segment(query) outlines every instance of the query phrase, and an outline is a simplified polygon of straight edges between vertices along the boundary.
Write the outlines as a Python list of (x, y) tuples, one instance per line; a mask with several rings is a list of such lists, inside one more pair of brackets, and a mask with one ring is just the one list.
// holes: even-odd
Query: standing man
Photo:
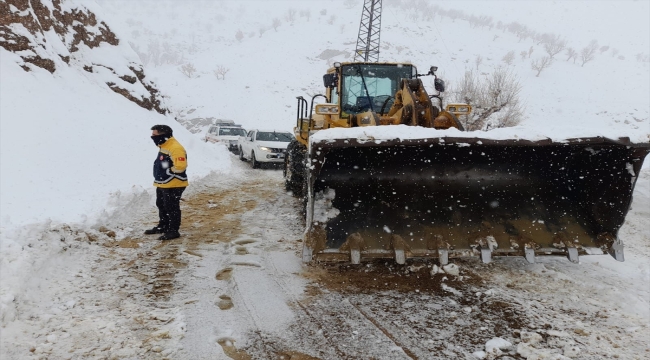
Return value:
[(168, 125), (156, 125), (151, 128), (152, 132), (152, 140), (159, 148), (159, 152), (153, 166), (154, 184), (156, 188), (156, 205), (159, 210), (159, 222), (157, 226), (151, 229), (146, 230), (144, 234), (163, 234), (157, 239), (162, 240), (169, 240), (181, 237), (179, 231), (181, 220), (180, 200), (183, 192), (188, 185), (186, 170), (187, 166), (187, 157), (186, 152), (182, 145), (173, 137), (173, 130)]

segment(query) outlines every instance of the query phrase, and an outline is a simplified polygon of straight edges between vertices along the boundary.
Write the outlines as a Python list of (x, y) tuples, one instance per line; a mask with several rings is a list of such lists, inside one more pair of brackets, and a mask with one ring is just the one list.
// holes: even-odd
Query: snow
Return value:
[[(156, 216), (150, 167), (157, 150), (149, 138), (152, 124), (168, 124), (188, 151), (190, 183), (188, 198), (213, 185), (236, 189), (249, 179), (282, 187), (278, 172), (249, 172), (221, 146), (205, 143), (178, 124), (173, 117), (230, 117), (245, 126), (290, 130), (295, 124), (295, 96), (318, 93), (329, 61), (316, 58), (325, 49), (350, 51), (357, 34), (359, 8), (347, 9), (342, 2), (222, 2), (218, 6), (139, 2), (111, 1), (62, 1), (62, 8), (71, 9), (81, 4), (97, 13), (121, 39), (120, 46), (81, 47), (69, 66), (55, 56), (57, 71), (53, 74), (34, 66), (25, 73), (16, 55), (0, 49), (0, 194), (0, 323), (3, 331), (1, 355), (33, 347), (34, 357), (99, 357), (98, 343), (117, 358), (226, 358), (218, 343), (248, 349), (260, 358), (269, 338), (304, 349), (322, 349), (321, 358), (337, 358), (337, 346), (359, 349), (376, 358), (407, 358), (404, 348), (426, 349), (415, 329), (427, 329), (431, 341), (462, 336), (454, 331), (478, 316), (469, 299), (506, 301), (527, 317), (531, 327), (517, 338), (509, 332), (489, 335), (484, 351), (467, 342), (460, 350), (445, 348), (439, 356), (488, 358), (499, 352), (544, 359), (618, 357), (644, 354), (650, 317), (650, 242), (647, 221), (650, 216), (650, 166), (647, 161), (638, 178), (633, 204), (619, 236), (625, 243), (626, 261), (620, 264), (607, 256), (583, 256), (577, 266), (563, 259), (538, 257), (533, 265), (511, 259), (494, 259), (491, 265), (463, 264), (463, 271), (477, 269), (486, 276), (484, 288), (461, 283), (457, 264), (431, 268), (430, 275), (447, 274), (441, 287), (444, 296), (392, 292), (343, 295), (319, 286), (320, 295), (305, 300), (306, 279), (300, 274), (310, 271), (299, 262), (299, 220), (281, 189), (264, 205), (240, 216), (246, 226), (247, 254), (238, 256), (237, 243), (218, 242), (223, 233), (207, 233), (203, 237), (216, 240), (179, 255), (191, 265), (177, 273), (178, 288), (167, 301), (152, 301), (143, 289), (151, 285), (132, 278), (135, 270), (148, 278), (155, 270), (142, 262), (159, 256), (158, 242), (141, 243), (139, 250), (112, 246), (141, 232), (142, 226)], [(650, 72), (648, 64), (634, 60), (635, 53), (649, 50), (648, 2), (445, 2), (439, 6), (494, 16), (496, 21), (519, 21), (540, 32), (551, 31), (563, 34), (577, 50), (592, 39), (619, 49), (624, 61), (605, 53), (583, 67), (560, 58), (537, 79), (526, 61), (515, 60), (513, 68), (521, 79), (528, 118), (517, 127), (471, 132), (397, 126), (319, 131), (311, 142), (347, 138), (374, 141), (438, 138), (472, 138), (564, 141), (568, 138), (602, 136), (614, 139), (625, 135), (638, 144), (650, 142)], [(464, 20), (438, 19), (436, 23), (410, 22), (408, 12), (387, 4), (382, 19), (382, 60), (410, 61), (423, 70), (434, 63), (448, 84), (461, 77), (479, 53), (486, 58), (479, 71), (489, 73), (507, 51), (534, 48), (533, 58), (544, 53), (541, 47), (501, 30), (472, 29)], [(180, 74), (179, 64), (143, 65), (145, 73), (161, 90), (172, 112), (168, 117), (143, 109), (109, 90), (104, 83), (115, 76), (100, 68), (93, 75), (74, 66), (100, 60), (121, 75), (142, 61), (132, 48), (145, 52), (153, 41), (167, 42), (198, 69), (193, 79)], [(256, 31), (292, 6), (311, 9), (311, 21), (300, 18), (260, 34)], [(343, 324), (340, 328), (295, 328), (310, 321), (300, 305), (322, 318), (333, 315), (318, 308), (342, 310), (329, 323)], [(398, 346), (355, 310), (355, 306), (371, 315), (402, 342)], [(45, 35), (50, 47), (36, 49), (41, 54), (66, 53), (50, 32)], [(337, 214), (324, 196), (315, 214), (321, 221)], [(235, 305), (231, 311), (214, 311), (218, 296), (228, 294)], [(232, 266), (234, 280), (215, 283), (215, 272)], [(422, 322), (441, 314), (444, 310), (446, 326), (438, 329)], [(409, 316), (385, 311), (396, 304), (408, 304)], [(98, 231), (99, 225), (110, 225), (117, 235), (112, 241)], [(217, 80), (212, 72), (220, 64), (230, 69), (223, 80)], [(145, 90), (117, 79), (118, 84), (139, 96)], [(484, 322), (473, 337), (495, 328)], [(246, 33), (241, 43), (233, 37), (238, 28)], [(338, 16), (333, 26), (325, 23), (331, 14)], [(90, 240), (92, 236), (104, 239), (104, 247)], [(17, 32), (28, 33), (22, 26), (11, 25)], [(342, 54), (329, 62), (346, 60)]]

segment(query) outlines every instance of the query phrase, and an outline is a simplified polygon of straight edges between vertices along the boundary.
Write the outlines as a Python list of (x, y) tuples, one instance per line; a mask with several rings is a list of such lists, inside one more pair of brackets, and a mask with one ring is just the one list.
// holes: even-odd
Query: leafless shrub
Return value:
[(357, 1), (353, 0), (345, 0), (344, 4), (347, 9), (351, 9), (355, 7), (356, 7)]
[(259, 36), (259, 37), (263, 37), (262, 36), (268, 29), (264, 26), (260, 26), (259, 30), (258, 28)]
[(329, 25), (333, 25), (336, 19), (336, 16), (335, 15), (331, 15), (328, 19), (327, 22)]
[(545, 40), (543, 44), (544, 49), (551, 59), (566, 48), (567, 42), (564, 38), (563, 40), (559, 35), (549, 35)]
[(502, 59), (502, 61), (508, 65), (512, 65), (513, 62), (515, 58), (515, 52), (513, 51), (509, 51)]
[(602, 54), (607, 51), (608, 51), (610, 47), (608, 46), (601, 46), (599, 49), (600, 53)]
[(529, 50), (528, 51), (528, 58), (530, 58), (534, 50), (533, 46), (530, 46)]
[(291, 8), (287, 10), (284, 17), (285, 21), (293, 25), (295, 22), (297, 11), (296, 9), (292, 8)]
[(591, 61), (595, 58), (596, 52), (598, 48), (598, 43), (596, 40), (592, 40), (585, 48), (583, 48), (580, 54), (580, 58), (582, 62), (581, 67), (583, 67), (587, 62)]
[(650, 62), (650, 55), (643, 53), (637, 53), (635, 56), (637, 60), (637, 61), (642, 62)]
[(340, 27), (340, 33), (343, 34), (345, 30), (345, 24), (341, 24)]
[(512, 71), (505, 67), (498, 67), (489, 76), (482, 78), (476, 75), (472, 70), (466, 71), (465, 75), (458, 84), (453, 87), (459, 89), (451, 93), (452, 101), (472, 105), (473, 109), (472, 114), (464, 119), (459, 119), (463, 124), (466, 130), (488, 130), (494, 128), (509, 127), (518, 124), (524, 117), (524, 108), (519, 98), (521, 90), (521, 85)]
[(536, 77), (540, 77), (539, 76), (543, 70), (549, 67), (552, 63), (553, 59), (549, 56), (545, 56), (543, 57), (538, 59), (531, 62), (531, 67), (532, 69), (537, 71), (536, 76)]
[(475, 59), (476, 70), (478, 70), (480, 65), (483, 63), (483, 57), (481, 55), (477, 55)]
[(577, 58), (578, 54), (576, 50), (570, 47), (566, 49), (567, 58), (566, 61), (568, 61), (573, 58), (573, 59), (574, 64)]
[(520, 51), (520, 56), (522, 61), (523, 61), (527, 58), (528, 54), (527, 51), (522, 51), (521, 53)]
[(612, 48), (611, 53), (613, 58), (614, 57), (619, 53), (619, 50), (615, 48)]
[(322, 10), (321, 9), (319, 13), (322, 17), (323, 16), (327, 15), (327, 9), (323, 9)]
[(281, 21), (280, 19), (276, 17), (277, 18), (273, 18), (272, 22), (272, 26), (275, 31), (277, 32), (277, 28), (281, 25)]
[(196, 70), (192, 63), (187, 63), (183, 65), (182, 65), (180, 69), (181, 73), (190, 78), (194, 77)]
[(299, 13), (300, 17), (305, 17), (307, 22), (309, 22), (311, 15), (311, 14), (310, 10), (306, 9), (305, 10), (301, 10)]
[(241, 42), (244, 37), (244, 32), (240, 30), (237, 30), (237, 33), (235, 35), (235, 39), (237, 39), (237, 41)]
[(221, 65), (220, 65), (214, 70), (213, 71), (214, 75), (219, 79), (225, 80), (225, 74), (229, 72), (229, 69)]

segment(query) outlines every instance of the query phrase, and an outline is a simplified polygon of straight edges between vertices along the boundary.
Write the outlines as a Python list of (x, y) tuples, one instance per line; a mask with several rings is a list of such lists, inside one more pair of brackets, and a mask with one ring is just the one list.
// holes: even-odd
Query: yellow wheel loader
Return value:
[(446, 265), (450, 258), (476, 256), (489, 263), (493, 256), (522, 256), (532, 263), (538, 255), (562, 255), (577, 263), (579, 255), (608, 253), (623, 262), (623, 245), (617, 236), (630, 205), (636, 180), (650, 145), (631, 143), (628, 138), (610, 139), (601, 137), (570, 139), (563, 141), (490, 138), (487, 132), (465, 133), (457, 116), (470, 114), (472, 107), (462, 104), (443, 105), (444, 82), (436, 77), (434, 67), (426, 74), (434, 77), (435, 95), (428, 95), (415, 66), (404, 63), (349, 62), (335, 64), (324, 77), (325, 93), (309, 100), (298, 96), (297, 122), (294, 129), (296, 140), (289, 145), (285, 160), (285, 187), (304, 200), (306, 226), (302, 261), (345, 261), (355, 263), (374, 258), (393, 258), (401, 265), (409, 258), (432, 257)]

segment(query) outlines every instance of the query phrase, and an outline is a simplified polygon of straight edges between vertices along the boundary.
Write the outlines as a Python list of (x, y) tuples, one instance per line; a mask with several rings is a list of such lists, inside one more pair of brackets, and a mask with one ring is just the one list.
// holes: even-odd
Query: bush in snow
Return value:
[(259, 37), (263, 37), (262, 36), (267, 30), (268, 29), (264, 26), (260, 26), (259, 31), (258, 29), (259, 33)]
[(582, 62), (581, 67), (582, 67), (588, 62), (594, 59), (598, 48), (598, 43), (596, 40), (592, 40), (585, 48), (583, 48), (580, 54), (580, 58)]
[(451, 102), (466, 103), (473, 106), (472, 114), (459, 118), (466, 130), (487, 130), (495, 128), (509, 127), (518, 124), (523, 118), (524, 110), (519, 98), (522, 89), (518, 79), (507, 67), (498, 67), (488, 77), (479, 77), (471, 70), (466, 71), (462, 81), (451, 87), (458, 90), (450, 90)]
[(333, 25), (336, 20), (336, 16), (335, 15), (331, 15), (327, 21), (327, 22), (329, 25)]
[(301, 10), (299, 14), (301, 18), (302, 17), (305, 17), (307, 22), (309, 22), (311, 15), (311, 14), (310, 10), (306, 9), (305, 10)]
[(239, 29), (235, 35), (236, 41), (237, 39), (240, 43), (244, 37), (244, 35), (242, 31), (240, 30)]
[(287, 10), (284, 17), (285, 21), (293, 25), (295, 22), (297, 11), (296, 9), (291, 8)]
[(637, 61), (642, 62), (650, 62), (650, 56), (647, 54), (641, 53), (637, 53), (636, 56)]
[(550, 35), (545, 38), (543, 45), (544, 49), (549, 56), (552, 61), (553, 57), (562, 51), (566, 48), (567, 40), (563, 39), (558, 35)]
[(483, 60), (482, 56), (481, 55), (477, 55), (475, 59), (476, 70), (478, 70), (480, 65), (482, 64)]
[(502, 59), (502, 61), (508, 65), (512, 65), (513, 62), (515, 58), (515, 54), (514, 51), (509, 51)]
[(277, 29), (281, 24), (281, 20), (277, 17), (272, 20), (272, 26), (277, 33)]
[(528, 54), (528, 52), (526, 51), (522, 51), (521, 53), (520, 51), (521, 60), (523, 61), (527, 58)]
[(551, 66), (553, 59), (549, 56), (545, 56), (543, 57), (538, 59), (531, 62), (531, 67), (532, 69), (537, 71), (536, 76), (536, 77), (540, 77), (539, 76), (543, 70)]
[(566, 49), (567, 58), (566, 61), (569, 61), (572, 57), (573, 59), (574, 64), (578, 56), (578, 54), (576, 50), (570, 47)]
[(611, 52), (612, 56), (613, 57), (614, 57), (618, 54), (619, 50), (615, 48), (612, 48)]
[(599, 50), (601, 54), (609, 50), (610, 47), (608, 46), (601, 46)]
[(322, 10), (321, 9), (319, 13), (321, 16), (325, 16), (327, 13), (327, 9), (323, 9)]
[(225, 80), (225, 74), (229, 72), (229, 69), (221, 65), (219, 65), (213, 72), (215, 76), (219, 79)]
[(183, 65), (182, 65), (180, 69), (181, 73), (182, 73), (189, 78), (192, 78), (196, 70), (192, 63), (188, 63)]

